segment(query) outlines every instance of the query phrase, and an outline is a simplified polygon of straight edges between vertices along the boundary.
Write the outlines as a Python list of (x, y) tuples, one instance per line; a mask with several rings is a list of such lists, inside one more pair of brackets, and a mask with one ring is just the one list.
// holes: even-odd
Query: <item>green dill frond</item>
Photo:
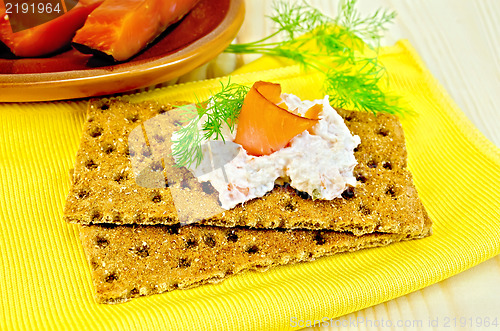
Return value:
[(221, 81), (221, 91), (213, 95), (208, 102), (206, 110), (204, 114), (208, 117), (203, 127), (204, 135), (205, 139), (208, 140), (212, 138), (224, 140), (222, 133), (222, 125), (225, 123), (233, 133), (234, 127), (236, 122), (245, 97), (248, 92), (249, 88), (243, 85), (234, 84), (229, 81), (225, 87)]
[[(221, 81), (221, 91), (213, 94), (208, 101), (204, 102), (197, 101), (194, 106), (188, 105), (177, 107), (177, 111), (180, 111), (187, 115), (189, 119), (176, 133), (176, 140), (173, 140), (172, 154), (178, 167), (189, 167), (194, 164), (196, 166), (200, 165), (203, 158), (202, 149), (202, 143), (210, 139), (225, 140), (222, 131), (224, 124), (228, 126), (230, 132), (233, 132), (245, 97), (249, 89), (249, 87), (229, 82), (225, 85)], [(202, 118), (205, 121), (200, 125)]]
[(367, 44), (373, 48), (378, 47), (380, 39), (388, 28), (388, 24), (392, 23), (397, 13), (388, 11), (379, 9), (369, 17), (362, 17), (356, 8), (356, 4), (357, 0), (345, 0), (340, 3), (339, 10), (340, 14), (335, 21), (336, 25), (344, 28), (351, 38), (360, 38)]
[(301, 4), (286, 2), (274, 2), (273, 5), (276, 15), (268, 17), (277, 25), (277, 32), (285, 34), (284, 39), (292, 40), (299, 36), (312, 31), (318, 27), (329, 25), (333, 23), (332, 19), (324, 15), (318, 10), (312, 7), (305, 2)]
[(198, 118), (195, 117), (193, 120), (186, 125), (180, 128), (177, 132), (177, 139), (172, 141), (172, 154), (178, 167), (188, 166), (192, 164), (200, 165), (202, 158), (202, 153), (201, 144), (203, 139), (198, 128)]
[(353, 71), (352, 69), (336, 70), (331, 70), (326, 73), (327, 78), (325, 88), (330, 97), (330, 102), (334, 108), (352, 109), (371, 112), (373, 113), (382, 112), (399, 115), (403, 115), (407, 110), (399, 106), (400, 97), (387, 94), (380, 88), (384, 75), (384, 67), (379, 67), (375, 64), (368, 64), (365, 68), (360, 71)]
[[(305, 69), (313, 69), (325, 74), (325, 83), (324, 90), (334, 98), (331, 104), (335, 107), (352, 107), (356, 109), (374, 112), (386, 112), (400, 114), (406, 113), (406, 109), (398, 106), (399, 98), (387, 95), (380, 87), (386, 73), (378, 61), (376, 52), (374, 57), (363, 56), (363, 51), (366, 46), (376, 51), (383, 33), (396, 16), (395, 12), (380, 9), (368, 16), (363, 17), (356, 8), (357, 0), (344, 0), (339, 3), (339, 14), (335, 19), (327, 17), (304, 1), (300, 3), (278, 2), (274, 4), (275, 15), (269, 17), (276, 25), (276, 31), (269, 36), (254, 42), (242, 44), (232, 44), (224, 51), (235, 53), (257, 53), (290, 59), (299, 64)], [(269, 42), (275, 36), (281, 36), (284, 41), (276, 42)]]

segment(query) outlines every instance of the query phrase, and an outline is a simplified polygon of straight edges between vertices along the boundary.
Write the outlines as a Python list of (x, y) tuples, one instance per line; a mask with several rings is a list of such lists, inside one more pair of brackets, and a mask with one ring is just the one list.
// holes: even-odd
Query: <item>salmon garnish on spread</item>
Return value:
[(313, 127), (318, 121), (318, 115), (322, 109), (321, 105), (312, 106), (303, 117), (295, 110), (290, 111), (281, 98), (281, 85), (260, 81), (254, 84), (245, 98), (238, 120), (238, 124), (236, 136), (234, 142), (240, 144), (246, 150), (248, 154), (256, 156), (268, 155), (286, 146), (293, 137)]

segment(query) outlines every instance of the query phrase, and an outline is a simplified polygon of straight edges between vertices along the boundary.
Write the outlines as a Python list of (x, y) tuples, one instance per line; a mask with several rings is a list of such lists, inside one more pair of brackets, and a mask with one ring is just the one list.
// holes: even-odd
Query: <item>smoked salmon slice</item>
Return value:
[(2, 2), (0, 0), (0, 39), (10, 50), (15, 55), (21, 57), (35, 57), (47, 55), (58, 51), (70, 45), (71, 40), (77, 30), (83, 26), (88, 16), (103, 1), (91, 0), (81, 1), (73, 8), (59, 17), (40, 25), (14, 33), (12, 30), (6, 10)]
[(178, 21), (192, 9), (200, 0), (105, 0), (102, 5), (89, 16), (85, 24), (76, 34), (73, 40), (73, 44), (76, 49), (84, 53), (99, 54), (105, 54), (112, 57), (116, 61), (125, 61), (132, 57), (149, 44), (169, 26)]
[(254, 84), (246, 96), (238, 119), (238, 125), (236, 135), (234, 142), (240, 144), (246, 150), (249, 155), (259, 156), (268, 155), (286, 146), (293, 137), (311, 128), (319, 121), (318, 116), (323, 107), (312, 106), (306, 113), (307, 117), (303, 117), (298, 114), (288, 110), (285, 104), (281, 105), (282, 101), (281, 96), (281, 85), (259, 81)]

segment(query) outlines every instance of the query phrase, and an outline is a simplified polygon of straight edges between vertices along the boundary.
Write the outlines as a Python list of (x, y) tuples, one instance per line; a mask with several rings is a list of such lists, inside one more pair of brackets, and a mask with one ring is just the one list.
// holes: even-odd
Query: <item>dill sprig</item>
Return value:
[[(278, 2), (274, 4), (275, 14), (269, 18), (277, 25), (276, 31), (270, 35), (254, 42), (230, 45), (224, 52), (239, 53), (259, 53), (265, 55), (284, 57), (293, 60), (305, 68), (315, 69), (325, 74), (324, 92), (330, 95), (332, 106), (340, 108), (349, 106), (355, 109), (374, 112), (386, 112), (396, 114), (403, 114), (406, 110), (398, 105), (399, 98), (387, 94), (381, 89), (381, 85), (385, 82), (386, 74), (385, 70), (378, 60), (377, 48), (384, 31), (396, 16), (394, 12), (379, 9), (370, 16), (363, 17), (356, 8), (357, 0), (346, 0), (339, 3), (339, 15), (335, 18), (331, 18), (325, 15), (305, 2), (297, 4)], [(365, 47), (371, 48), (372, 57), (364, 55)], [(282, 41), (270, 41), (277, 36), (281, 37)]]
[[(362, 17), (355, 7), (357, 0), (345, 0), (340, 3), (338, 16), (334, 19), (326, 16), (305, 2), (301, 4), (292, 4), (288, 2), (278, 2), (274, 5), (275, 14), (269, 18), (277, 25), (276, 31), (270, 35), (254, 42), (230, 45), (224, 52), (239, 53), (256, 53), (287, 58), (297, 62), (306, 69), (318, 70), (325, 75), (324, 92), (330, 95), (330, 99), (333, 107), (354, 109), (373, 112), (386, 112), (394, 114), (403, 114), (406, 110), (398, 105), (398, 97), (387, 94), (380, 86), (386, 81), (386, 69), (379, 63), (377, 49), (381, 37), (387, 26), (395, 17), (395, 13), (383, 10), (378, 10), (370, 16)], [(194, 106), (190, 105), (179, 107), (189, 118), (176, 134), (172, 149), (178, 167), (200, 166), (203, 157), (202, 144), (211, 139), (224, 139), (222, 129), (226, 125), (232, 133), (249, 87), (229, 82), (225, 85), (221, 81), (221, 91), (215, 94), (206, 102), (197, 102)], [(282, 41), (273, 41), (273, 37), (281, 37)], [(371, 52), (364, 52), (365, 47), (371, 48)], [(369, 57), (365, 53), (374, 55)]]
[(362, 17), (356, 9), (356, 4), (357, 0), (349, 0), (340, 4), (340, 15), (336, 18), (335, 23), (336, 25), (344, 28), (346, 33), (349, 34), (351, 39), (361, 39), (371, 47), (375, 48), (379, 46), (379, 42), (384, 33), (387, 29), (388, 24), (392, 22), (396, 16), (396, 12), (379, 9), (374, 12), (371, 16), (366, 17)]
[(236, 84), (228, 81), (226, 85), (221, 81), (221, 91), (214, 94), (205, 102), (198, 101), (193, 105), (186, 105), (177, 107), (177, 110), (183, 112), (187, 119), (182, 127), (177, 131), (175, 140), (173, 140), (172, 153), (178, 167), (189, 167), (192, 165), (199, 166), (203, 160), (202, 146), (203, 142), (212, 139), (224, 141), (223, 128), (226, 124), (232, 134), (245, 97), (249, 90), (247, 86)]

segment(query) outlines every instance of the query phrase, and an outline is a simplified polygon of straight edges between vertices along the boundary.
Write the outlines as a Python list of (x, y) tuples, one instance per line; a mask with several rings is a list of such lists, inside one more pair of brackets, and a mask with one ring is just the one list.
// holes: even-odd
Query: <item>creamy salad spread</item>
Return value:
[(322, 99), (311, 101), (302, 101), (295, 95), (282, 93), (281, 97), (289, 109), (295, 109), (302, 115), (315, 104), (321, 104), (323, 109), (319, 116), (319, 122), (308, 131), (307, 130), (294, 137), (287, 146), (269, 155), (257, 156), (248, 155), (242, 146), (233, 142), (235, 133), (231, 134), (228, 127), (223, 133), (226, 144), (203, 144), (203, 158), (210, 158), (212, 165), (217, 164), (217, 159), (230, 160), (223, 167), (207, 169), (199, 167), (190, 169), (197, 177), (200, 182), (209, 181), (218, 192), (221, 205), (224, 209), (230, 209), (239, 204), (255, 198), (261, 197), (273, 189), (275, 182), (288, 182), (291, 186), (300, 191), (306, 192), (315, 199), (323, 199), (330, 200), (341, 196), (347, 185), (356, 186), (356, 180), (352, 172), (357, 163), (353, 151), (360, 142), (360, 138), (351, 134), (340, 115), (331, 107), (327, 95)]

